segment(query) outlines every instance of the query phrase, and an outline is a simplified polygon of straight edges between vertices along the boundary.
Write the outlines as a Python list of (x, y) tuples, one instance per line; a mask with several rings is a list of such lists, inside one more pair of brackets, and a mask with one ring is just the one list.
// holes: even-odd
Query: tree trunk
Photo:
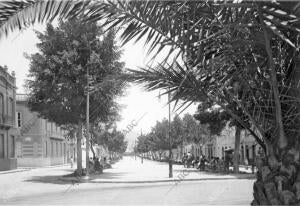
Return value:
[[(284, 155), (280, 156), (278, 152), (275, 155), (275, 151), (278, 151), (279, 146), (267, 142), (268, 146), (268, 152), (267, 156), (261, 156), (256, 159), (256, 165), (258, 169), (257, 176), (257, 180), (254, 184), (254, 201), (250, 204), (255, 205), (299, 205), (300, 201), (300, 179), (299, 166), (297, 166), (297, 161), (295, 161), (299, 155), (299, 149), (295, 148), (288, 150), (286, 150)], [(274, 148), (276, 146), (277, 150)], [(278, 159), (275, 157), (280, 157)], [(282, 161), (277, 161), (280, 159)]]
[[(297, 140), (296, 136), (291, 136), (291, 149), (284, 148), (283, 152), (279, 151), (280, 146), (276, 142), (272, 143), (266, 140), (267, 150), (267, 154), (265, 157), (261, 157), (256, 160), (256, 164), (258, 169), (257, 176), (257, 180), (254, 184), (254, 199), (251, 205), (264, 205), (268, 204), (285, 205), (300, 205), (300, 171), (299, 158), (300, 153), (299, 140)], [(300, 98), (300, 83), (299, 85), (300, 77), (300, 59), (297, 59), (295, 68), (292, 74), (291, 90), (289, 91), (288, 95), (295, 98), (295, 99)], [(299, 116), (294, 122), (294, 129), (299, 129)], [(300, 110), (300, 105), (298, 102), (297, 109), (293, 114), (299, 114)]]
[(80, 174), (81, 174), (82, 168), (82, 151), (81, 147), (82, 133), (82, 123), (79, 123), (78, 127), (77, 136), (77, 170), (79, 173)]
[(240, 126), (236, 126), (235, 129), (236, 127), (235, 136), (235, 143), (234, 154), (233, 158), (234, 168), (234, 173), (239, 173), (239, 159), (240, 143), (241, 130)]
[(90, 142), (90, 148), (93, 154), (93, 158), (94, 160), (96, 156), (95, 153), (93, 146), (92, 139)]

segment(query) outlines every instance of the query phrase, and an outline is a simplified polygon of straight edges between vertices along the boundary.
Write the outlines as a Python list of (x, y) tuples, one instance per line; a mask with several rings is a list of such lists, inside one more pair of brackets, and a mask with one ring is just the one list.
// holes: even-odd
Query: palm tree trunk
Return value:
[[(300, 178), (299, 155), (300, 149), (298, 140), (293, 136), (291, 136), (293, 143), (288, 150), (286, 147), (282, 151), (280, 145), (266, 141), (267, 149), (267, 155), (263, 158), (259, 158), (256, 163), (258, 169), (257, 176), (257, 180), (254, 184), (254, 199), (251, 205), (264, 205), (268, 204), (283, 205), (300, 205)], [(300, 98), (300, 62), (300, 58), (296, 60), (296, 65), (292, 74), (291, 89), (288, 95), (294, 97), (295, 99)], [(299, 116), (295, 123), (294, 129), (299, 129)], [(293, 112), (297, 115), (300, 111), (300, 104), (297, 104), (297, 111)]]
[(239, 173), (239, 158), (240, 144), (241, 128), (241, 127), (237, 125), (235, 128), (236, 128), (235, 135), (235, 143), (234, 154), (233, 158), (234, 164), (234, 173)]

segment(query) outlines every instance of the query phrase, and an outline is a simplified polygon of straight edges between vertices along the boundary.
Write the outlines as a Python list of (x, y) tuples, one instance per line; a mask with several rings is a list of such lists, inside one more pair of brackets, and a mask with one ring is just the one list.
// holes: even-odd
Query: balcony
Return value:
[(14, 126), (14, 120), (12, 116), (6, 115), (1, 115), (0, 113), (0, 128), (4, 129), (8, 129)]

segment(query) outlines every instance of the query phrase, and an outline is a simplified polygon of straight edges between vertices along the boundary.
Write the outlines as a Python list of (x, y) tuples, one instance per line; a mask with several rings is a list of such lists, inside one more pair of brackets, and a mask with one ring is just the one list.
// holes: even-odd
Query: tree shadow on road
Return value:
[[(60, 175), (51, 175), (47, 176), (34, 176), (29, 179), (24, 180), (27, 182), (41, 183), (58, 184), (64, 185), (66, 184), (70, 184), (71, 180), (70, 182), (66, 181), (64, 181), (62, 180), (62, 176)], [(73, 180), (76, 182), (76, 179)]]
[(103, 180), (106, 179), (104, 180), (109, 179), (120, 179), (121, 181), (122, 177), (123, 177), (127, 174), (129, 173), (127, 172), (118, 172), (118, 173), (116, 172), (112, 173), (108, 172), (104, 172), (103, 174), (95, 176), (92, 176), (91, 179), (99, 179)]
[(84, 176), (80, 177), (71, 177), (59, 175), (36, 176), (34, 176), (23, 181), (37, 183), (56, 184), (64, 185), (71, 184), (76, 184), (88, 182), (95, 179), (104, 180), (114, 179), (115, 180), (117, 179), (122, 180), (123, 177), (127, 174), (129, 173), (125, 172), (118, 172), (120, 173), (113, 172), (115, 173), (103, 172), (105, 173), (94, 175), (90, 175), (87, 181), (86, 179), (85, 181)]

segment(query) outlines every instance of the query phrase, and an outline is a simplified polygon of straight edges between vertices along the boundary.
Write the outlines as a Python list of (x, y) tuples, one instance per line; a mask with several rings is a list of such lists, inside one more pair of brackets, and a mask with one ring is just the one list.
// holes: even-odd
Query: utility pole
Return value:
[(89, 83), (89, 69), (87, 65), (87, 97), (86, 114), (86, 171), (88, 176), (89, 170), (89, 144), (90, 146), (89, 141), (90, 141), (89, 134), (89, 88), (90, 90)]
[(168, 104), (169, 114), (168, 129), (169, 145), (169, 178), (172, 178), (173, 177), (172, 166), (172, 146), (171, 131), (171, 117), (170, 102), (170, 89), (169, 87), (168, 98)]

